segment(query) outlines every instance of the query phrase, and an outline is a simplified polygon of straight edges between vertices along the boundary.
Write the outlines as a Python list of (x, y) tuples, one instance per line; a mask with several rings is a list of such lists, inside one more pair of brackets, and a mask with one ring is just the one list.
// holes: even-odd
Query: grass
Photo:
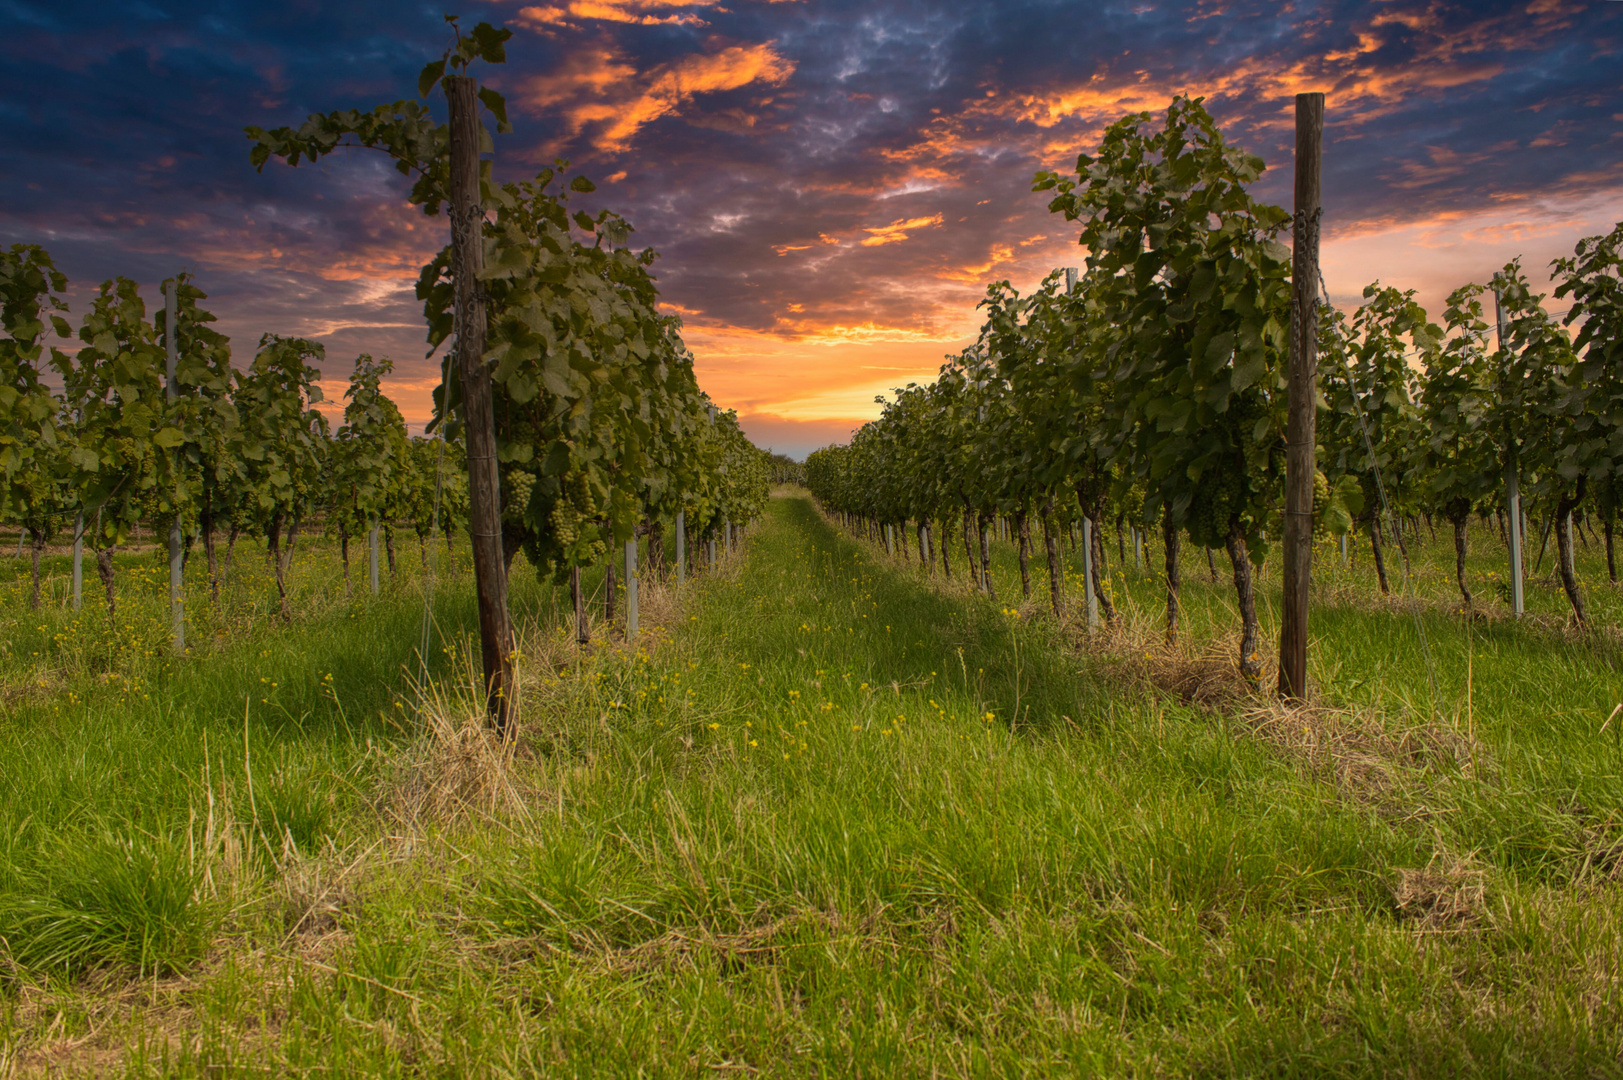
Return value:
[[(1154, 645), (1159, 585), (1149, 573), (1113, 577), (1126, 625), (1092, 640), (1017, 597), (1012, 551), (998, 545), (996, 602), (839, 534), (801, 497), (779, 498), (742, 553), (676, 595), (647, 587), (641, 640), (576, 653), (551, 619), (555, 597), (526, 578), (514, 583), (525, 627), (520, 741), (502, 748), (482, 738), (468, 700), (468, 580), (446, 569), (434, 606), (439, 629), (430, 692), (414, 689), (424, 589), (407, 574), (381, 597), (346, 602), (313, 551), (294, 626), (229, 629), (187, 661), (79, 641), (111, 630), (56, 610), (0, 666), (8, 699), (0, 771), (0, 1074), (107, 1073), (137, 1076), (358, 1075), (857, 1075), (1617, 1075), (1623, 1046), (1619, 744), (1595, 733), (1616, 701), (1615, 647), (1570, 636), (1555, 620), (1463, 619), (1423, 572), (1421, 616), (1438, 673), (1434, 702), (1408, 609), (1371, 599), (1359, 567), (1326, 566), (1314, 622), (1316, 707), (1293, 714), (1233, 694), (1189, 703), (1162, 685), (1232, 641), (1231, 603), (1192, 558), (1185, 567), (1186, 650)], [(1616, 601), (1591, 580), (1595, 621), (1615, 625)], [(1453, 552), (1441, 543), (1415, 553), (1428, 570)], [(247, 582), (234, 605), (258, 603), (266, 582)], [(162, 604), (145, 600), (161, 640)]]

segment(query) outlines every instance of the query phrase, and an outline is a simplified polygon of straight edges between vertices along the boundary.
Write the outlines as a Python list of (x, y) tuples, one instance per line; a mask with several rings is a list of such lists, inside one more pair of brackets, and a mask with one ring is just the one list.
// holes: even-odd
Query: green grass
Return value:
[[(1228, 710), (1184, 706), (1132, 681), (1120, 647), (1082, 651), (1033, 604), (1005, 613), (1019, 585), (1006, 544), (996, 553), (1000, 603), (972, 595), (834, 532), (802, 498), (781, 498), (739, 556), (671, 601), (650, 595), (644, 649), (601, 648), (578, 660), (548, 623), (556, 597), (530, 579), (515, 581), (515, 607), (530, 621), (515, 804), (404, 822), (390, 810), (404, 785), (447, 774), (457, 756), (421, 737), (409, 682), (424, 594), (406, 579), (377, 599), (346, 602), (313, 557), (294, 626), (233, 629), (184, 662), (151, 650), (73, 650), (63, 622), (44, 620), (43, 660), (12, 651), (0, 771), (0, 931), (12, 944), (0, 976), (0, 1077), (9, 1068), (172, 1076), (289, 1074), (693, 1076), (740, 1070), (787, 1076), (1262, 1075), (1618, 1075), (1623, 1042), (1618, 744), (1595, 735), (1617, 689), (1614, 647), (1570, 639), (1551, 623), (1463, 622), (1424, 574), (1422, 616), (1440, 684), (1433, 702), (1409, 611), (1364, 601), (1358, 573), (1328, 566), (1314, 621), (1314, 675), (1325, 703), (1388, 736), (1433, 732), (1472, 753), (1388, 753), (1371, 787)], [(463, 682), (469, 580), (448, 575), (437, 594), (436, 677), (450, 694)], [(1186, 638), (1232, 633), (1231, 603), (1193, 558), (1185, 568)], [(1148, 620), (1160, 604), (1155, 578), (1127, 571), (1112, 584)], [(1616, 600), (1590, 581), (1597, 622), (1611, 619)]]

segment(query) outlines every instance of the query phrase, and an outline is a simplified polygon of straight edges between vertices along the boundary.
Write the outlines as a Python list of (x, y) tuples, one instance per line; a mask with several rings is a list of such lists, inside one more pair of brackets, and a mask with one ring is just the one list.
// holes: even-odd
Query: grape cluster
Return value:
[(533, 473), (513, 468), (502, 478), (503, 496), (503, 507), (502, 520), (512, 522), (522, 522), (526, 516), (537, 477)]

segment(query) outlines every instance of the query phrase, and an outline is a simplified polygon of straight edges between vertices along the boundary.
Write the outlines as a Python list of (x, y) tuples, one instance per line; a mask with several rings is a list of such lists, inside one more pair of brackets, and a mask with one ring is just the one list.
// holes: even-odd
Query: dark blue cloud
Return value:
[[(463, 20), (508, 20), (517, 30), (507, 66), (489, 74), (511, 100), (518, 132), (502, 141), (497, 171), (516, 178), (562, 154), (603, 183), (595, 200), (628, 214), (641, 241), (660, 248), (662, 291), (694, 324), (793, 335), (836, 324), (931, 329), (972, 303), (980, 280), (1009, 275), (1024, 251), (1045, 251), (1073, 232), (1028, 191), (1034, 169), (1069, 166), (1102, 125), (1128, 108), (1152, 108), (1174, 92), (1205, 93), (1228, 133), (1275, 165), (1260, 186), (1265, 197), (1289, 200), (1290, 93), (1312, 87), (1330, 95), (1325, 185), (1329, 232), (1469, 212), (1536, 195), (1576, 196), (1616, 187), (1623, 149), (1623, 4), (1578, 0), (1469, 4), (1419, 1), (1183, 4), (756, 2), (675, 6), (642, 0), (608, 0), (622, 21), (550, 1), (466, 4)], [(320, 333), (337, 352), (391, 352), (406, 378), (431, 379), (410, 287), (414, 263), (439, 245), (444, 226), (404, 206), (405, 183), (376, 155), (336, 155), (315, 167), (251, 169), (242, 126), (296, 123), (313, 110), (366, 106), (414, 94), (416, 72), (448, 42), (440, 7), (392, 3), (46, 3), (5, 0), (0, 14), (0, 240), (45, 242), (81, 287), (118, 273), (152, 283), (181, 265), (194, 265), (240, 349), (266, 331)], [(895, 223), (920, 222), (901, 243), (877, 243)]]

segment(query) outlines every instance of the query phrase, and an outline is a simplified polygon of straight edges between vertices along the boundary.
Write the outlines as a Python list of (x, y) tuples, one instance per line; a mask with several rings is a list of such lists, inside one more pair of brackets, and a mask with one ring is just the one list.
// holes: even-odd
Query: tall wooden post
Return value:
[(444, 78), (449, 111), (450, 193), (452, 225), (452, 271), (455, 307), (456, 357), (463, 390), (463, 413), (469, 475), (470, 531), (479, 618), (487, 713), (498, 731), (506, 730), (510, 709), (507, 693), (512, 685), (513, 634), (507, 607), (507, 586), (501, 540), (499, 477), (496, 458), (491, 380), (483, 358), (487, 314), (478, 275), (483, 269), (482, 227), (484, 222), (479, 161), (480, 121), (476, 82), (462, 75)]
[[(1510, 589), (1513, 614), (1519, 618), (1524, 614), (1523, 547), (1525, 524), (1521, 508), (1519, 488), (1519, 462), (1516, 446), (1511, 446), (1507, 455), (1505, 475), (1510, 571)], [(1501, 275), (1494, 274), (1494, 292), (1497, 341), (1501, 352), (1505, 350), (1506, 330), (1501, 298)]]
[(379, 524), (374, 519), (369, 530), (369, 576), (371, 592), (375, 597), (379, 592)]
[[(173, 647), (177, 653), (184, 653), (185, 647), (183, 597), (183, 543), (181, 518), (177, 499), (174, 516), (168, 539), (169, 569), (169, 595), (171, 612)], [(165, 297), (166, 400), (171, 403), (177, 400), (179, 392), (176, 373), (178, 357), (176, 326), (178, 303), (178, 278), (170, 278), (162, 284)]]
[(1285, 513), (1283, 527), (1283, 593), (1278, 692), (1287, 698), (1304, 699), (1307, 693), (1308, 610), (1311, 576), (1313, 491), (1316, 468), (1316, 362), (1319, 310), (1319, 241), (1321, 213), (1321, 153), (1324, 113), (1323, 93), (1296, 94), (1295, 207), (1293, 229), (1293, 317), (1288, 372)]

